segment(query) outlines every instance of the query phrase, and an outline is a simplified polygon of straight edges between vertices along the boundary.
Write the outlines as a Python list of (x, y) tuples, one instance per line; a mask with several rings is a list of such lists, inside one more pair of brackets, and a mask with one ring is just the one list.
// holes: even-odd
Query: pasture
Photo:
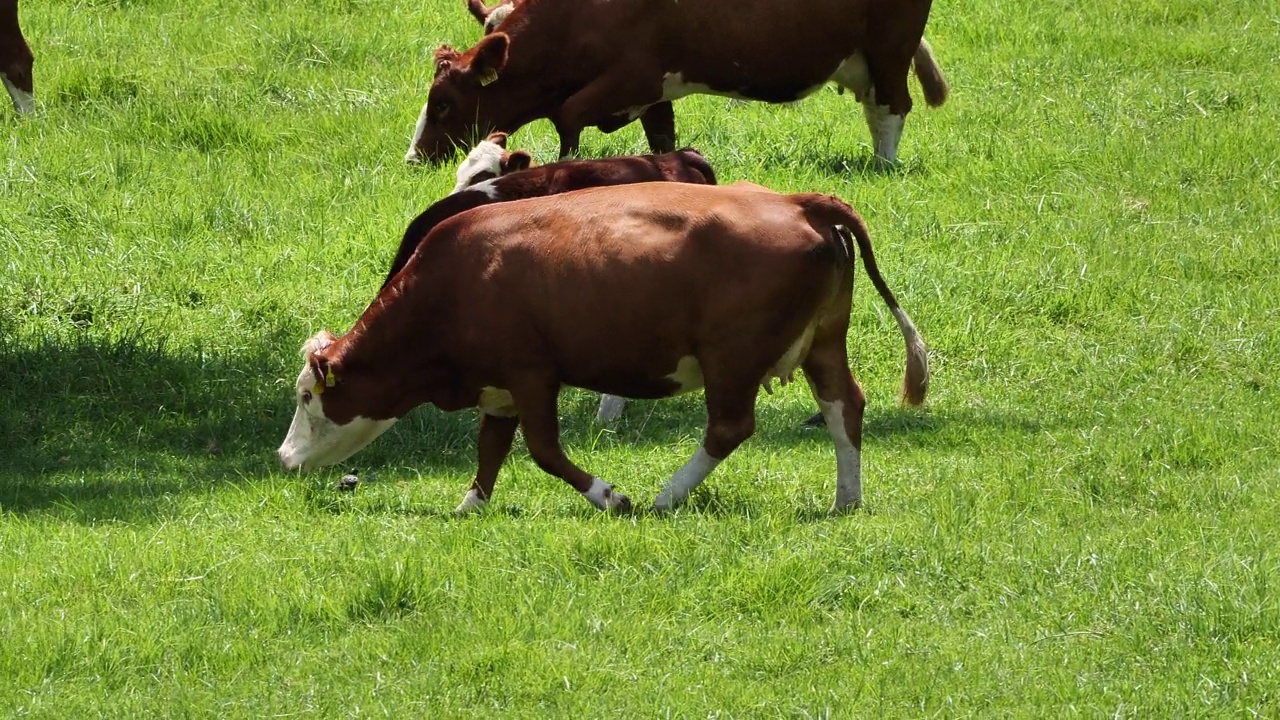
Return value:
[[(868, 401), (863, 457), (867, 509), (829, 518), (836, 462), (827, 434), (798, 426), (815, 408), (802, 382), (758, 401), (758, 431), (675, 514), (602, 515), (515, 448), (484, 514), (451, 517), (474, 472), (476, 416), (421, 407), (351, 461), (364, 480), (354, 494), (330, 489), (345, 469), (282, 474), (274, 452), (288, 427), (301, 341), (321, 327), (344, 332), (374, 296), (407, 221), (453, 187), (453, 167), (407, 167), (401, 161), (432, 75), (431, 52), (440, 41), (468, 48), (481, 33), (461, 1), (23, 0), (22, 25), (35, 54), (36, 115), (0, 113), (0, 568), (0, 716), (491, 716), (534, 717), (1270, 716), (1280, 715), (1280, 372), (1280, 245), (1274, 224), (1280, 212), (1280, 7), (1237, 0), (935, 3), (927, 34), (953, 89), (945, 107), (927, 110), (916, 86), (896, 171), (874, 171), (860, 106), (829, 88), (794, 106), (741, 105), (703, 96), (676, 103), (679, 142), (702, 149), (722, 180), (839, 194), (868, 219), (882, 272), (930, 346), (934, 380), (923, 409), (897, 405), (904, 350), (895, 325), (860, 270), (849, 347)], [(561, 400), (567, 453), (644, 507), (698, 445), (704, 417), (700, 396), (631, 404), (615, 428), (593, 423), (595, 395), (569, 390)], [(645, 151), (635, 124), (611, 135), (584, 132), (583, 152), (592, 156)], [(535, 123), (510, 141), (549, 162), (558, 144), (549, 123)]]

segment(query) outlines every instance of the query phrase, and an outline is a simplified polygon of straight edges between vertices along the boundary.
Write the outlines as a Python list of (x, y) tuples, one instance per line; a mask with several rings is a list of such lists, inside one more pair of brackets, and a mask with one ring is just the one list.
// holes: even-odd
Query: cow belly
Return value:
[(687, 81), (682, 72), (664, 74), (661, 101), (671, 101), (695, 94), (707, 94), (743, 100), (760, 100), (768, 102), (790, 102), (804, 98), (821, 88), (825, 80), (816, 84), (766, 88), (745, 83), (736, 87), (716, 87), (706, 83)]

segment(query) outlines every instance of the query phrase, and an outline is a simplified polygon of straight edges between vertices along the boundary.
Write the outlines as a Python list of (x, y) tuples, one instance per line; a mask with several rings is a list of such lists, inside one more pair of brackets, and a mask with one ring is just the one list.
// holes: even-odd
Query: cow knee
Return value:
[(754, 433), (755, 425), (755, 417), (751, 414), (736, 418), (717, 418), (708, 424), (704, 445), (707, 452), (715, 459), (722, 460)]

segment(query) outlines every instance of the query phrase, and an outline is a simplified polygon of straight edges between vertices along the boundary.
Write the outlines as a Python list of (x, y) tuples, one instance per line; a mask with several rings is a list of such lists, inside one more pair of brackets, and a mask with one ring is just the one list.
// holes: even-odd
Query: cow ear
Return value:
[(504, 33), (498, 32), (485, 36), (473, 49), (474, 56), (471, 65), (472, 72), (482, 86), (487, 85), (497, 80), (499, 72), (506, 66), (509, 43), (509, 37)]
[(506, 148), (506, 143), (508, 134), (504, 132), (494, 132), (487, 136), (486, 141), (493, 143), (503, 148)]
[(510, 173), (528, 169), (532, 164), (533, 159), (530, 153), (524, 150), (519, 150), (512, 153), (505, 153), (500, 161), (501, 173), (504, 175)]
[(456, 61), (460, 54), (449, 45), (442, 45), (434, 51), (434, 60), (437, 75), (449, 67)]
[(332, 362), (326, 356), (316, 353), (311, 353), (308, 358), (308, 362), (315, 381), (313, 391), (316, 395), (323, 393), (325, 389), (334, 387), (337, 383), (338, 379)]

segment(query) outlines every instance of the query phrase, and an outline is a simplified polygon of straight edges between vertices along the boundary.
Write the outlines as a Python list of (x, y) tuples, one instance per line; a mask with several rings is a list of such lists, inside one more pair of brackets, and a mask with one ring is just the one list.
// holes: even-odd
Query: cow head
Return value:
[(486, 106), (484, 99), (490, 96), (490, 87), (495, 83), (501, 83), (501, 71), (506, 67), (509, 39), (505, 33), (494, 33), (483, 38), (471, 49), (461, 54), (447, 45), (435, 51), (435, 76), (415, 130), (415, 134), (405, 158), (410, 163), (425, 158), (436, 163), (443, 161), (459, 146), (471, 141), (476, 135), (502, 129), (495, 126), (491, 106)]
[(507, 133), (491, 133), (485, 140), (476, 145), (456, 171), (456, 183), (453, 194), (484, 181), (529, 168), (532, 164), (532, 156), (526, 151), (508, 152), (506, 148)]
[(331, 350), (336, 338), (328, 331), (322, 331), (304, 343), (302, 350), (306, 360), (295, 387), (297, 407), (287, 435), (277, 452), (285, 469), (311, 469), (343, 461), (370, 443), (391, 426), (397, 418), (373, 419), (365, 414), (376, 395), (375, 389), (357, 375), (345, 373), (340, 360)]

